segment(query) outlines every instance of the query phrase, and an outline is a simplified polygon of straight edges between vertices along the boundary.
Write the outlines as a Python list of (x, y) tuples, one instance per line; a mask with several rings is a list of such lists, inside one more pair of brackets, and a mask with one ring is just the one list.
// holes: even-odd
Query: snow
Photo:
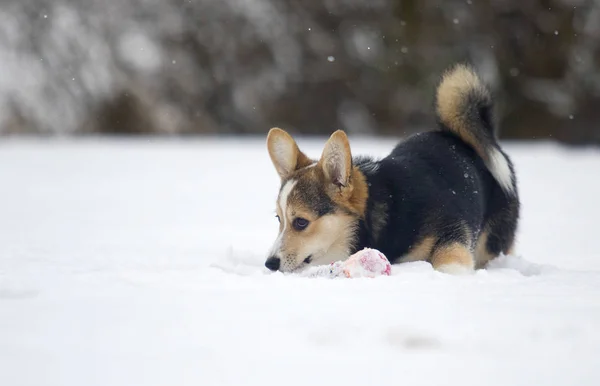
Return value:
[[(0, 384), (13, 386), (176, 385), (440, 385), (597, 385), (600, 379), (600, 258), (593, 248), (599, 215), (600, 153), (596, 150), (573, 150), (550, 144), (509, 144), (504, 147), (516, 165), (523, 208), (517, 255), (504, 257), (473, 275), (456, 277), (433, 271), (428, 263), (417, 262), (393, 267), (392, 275), (369, 279), (313, 279), (267, 272), (262, 264), (277, 234), (274, 206), (279, 180), (267, 154), (264, 138), (256, 139), (132, 140), (65, 140), (6, 139), (0, 146), (0, 341)], [(353, 139), (353, 153), (384, 155), (394, 144), (393, 140)], [(319, 156), (324, 139), (298, 141), (311, 156)]]

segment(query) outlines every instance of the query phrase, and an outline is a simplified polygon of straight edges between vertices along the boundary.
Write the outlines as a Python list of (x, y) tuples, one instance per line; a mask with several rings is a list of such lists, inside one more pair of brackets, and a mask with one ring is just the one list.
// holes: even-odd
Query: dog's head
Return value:
[(368, 193), (367, 184), (364, 176), (353, 164), (348, 138), (344, 132), (337, 131), (328, 139), (319, 161), (313, 161), (300, 151), (294, 139), (287, 132), (274, 127), (269, 133), (267, 139), (268, 152), (277, 172), (281, 179), (281, 185), (276, 204), (276, 216), (279, 221), (279, 232), (266, 263), (266, 267), (274, 271), (292, 272), (313, 265), (320, 265), (347, 258), (356, 240), (356, 234), (359, 221), (364, 215)]

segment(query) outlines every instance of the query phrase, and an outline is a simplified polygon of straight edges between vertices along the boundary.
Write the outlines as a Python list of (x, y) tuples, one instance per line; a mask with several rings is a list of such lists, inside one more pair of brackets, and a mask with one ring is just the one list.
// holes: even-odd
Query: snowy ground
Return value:
[[(177, 141), (79, 141), (4, 140), (0, 148), (0, 386), (262, 385), (599, 385), (600, 373), (600, 253), (592, 248), (598, 235), (600, 180), (600, 151), (569, 150), (552, 145), (507, 145), (518, 169), (524, 207), (517, 254), (469, 277), (453, 277), (432, 271), (428, 264), (418, 263), (395, 267), (391, 277), (349, 280), (308, 279), (267, 273), (261, 264), (278, 228), (273, 212), (278, 180), (266, 153), (263, 139), (242, 142), (209, 140)], [(355, 153), (383, 154), (393, 146), (393, 141), (353, 141)], [(312, 157), (320, 153), (321, 141), (299, 141)]]

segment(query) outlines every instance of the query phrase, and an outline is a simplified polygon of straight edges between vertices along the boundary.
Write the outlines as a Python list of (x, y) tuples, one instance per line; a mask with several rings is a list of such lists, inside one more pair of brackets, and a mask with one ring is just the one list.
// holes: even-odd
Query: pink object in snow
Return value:
[(342, 270), (345, 276), (349, 278), (362, 277), (374, 277), (382, 275), (387, 275), (388, 277), (391, 273), (391, 265), (390, 263), (383, 253), (375, 249), (366, 248), (355, 253), (342, 263)]
[(385, 275), (389, 276), (391, 273), (391, 265), (385, 255), (379, 251), (374, 249), (366, 248), (357, 252), (344, 261), (337, 261), (327, 265), (311, 267), (300, 274), (303, 276), (310, 277), (324, 277), (335, 278), (339, 277), (354, 278), (367, 277), (372, 278), (378, 276)]

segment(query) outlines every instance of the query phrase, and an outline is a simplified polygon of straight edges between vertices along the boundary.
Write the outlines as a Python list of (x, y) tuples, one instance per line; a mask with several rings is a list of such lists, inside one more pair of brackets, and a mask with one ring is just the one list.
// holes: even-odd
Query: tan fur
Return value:
[(343, 131), (339, 130), (332, 134), (326, 144), (321, 157), (318, 163), (318, 167), (323, 171), (325, 179), (324, 183), (328, 194), (335, 204), (346, 209), (364, 219), (368, 194), (368, 188), (365, 177), (361, 171), (356, 167), (352, 167), (352, 156), (348, 139), (346, 135)]
[(362, 218), (365, 216), (366, 204), (368, 196), (368, 188), (365, 177), (361, 171), (356, 167), (352, 167), (352, 156), (348, 139), (346, 135), (343, 131), (339, 130), (332, 134), (325, 146), (321, 157), (317, 166), (323, 173), (325, 180), (319, 182), (326, 186), (326, 190), (329, 196), (335, 204), (346, 209)]
[[(489, 232), (486, 230), (484, 230), (479, 237), (475, 250), (475, 263), (476, 269), (480, 269), (484, 268), (489, 262), (497, 258), (499, 256), (490, 252), (487, 247), (487, 243), (489, 236)], [(506, 249), (503, 253), (507, 255), (512, 255), (514, 252), (514, 242), (511, 246)]]
[(352, 162), (352, 157), (349, 142), (346, 135), (343, 131), (339, 130), (331, 135), (325, 146), (319, 161), (319, 165), (325, 173), (325, 176), (335, 185), (343, 187), (346, 187), (349, 181), (350, 177)]
[(431, 259), (431, 263), (434, 269), (446, 272), (454, 271), (455, 266), (471, 272), (474, 268), (474, 258), (470, 250), (465, 245), (458, 243), (454, 243), (435, 250), (432, 255)]
[(365, 176), (363, 174), (358, 168), (354, 167), (351, 176), (350, 189), (342, 189), (341, 194), (336, 194), (335, 189), (332, 189), (330, 196), (336, 204), (347, 209), (361, 218), (365, 219), (366, 206), (368, 195), (368, 187)]
[(497, 256), (489, 252), (487, 248), (487, 243), (489, 234), (487, 230), (481, 233), (477, 242), (475, 250), (475, 267), (478, 269), (484, 268), (487, 263), (497, 257)]
[(474, 93), (482, 100), (489, 100), (491, 97), (488, 90), (483, 84), (475, 72), (466, 66), (459, 64), (454, 67), (445, 73), (437, 90), (437, 112), (443, 124), (458, 135), (466, 142), (473, 147), (482, 158), (487, 161), (488, 157), (487, 153), (478, 140), (474, 137), (464, 112), (469, 94)]
[(426, 261), (429, 261), (433, 247), (437, 239), (433, 237), (425, 237), (418, 243), (410, 248), (409, 252), (405, 256), (401, 257), (400, 261), (403, 262)]
[(272, 128), (269, 132), (267, 138), (268, 153), (280, 177), (284, 179), (288, 177), (294, 171), (304, 167), (309, 166), (312, 162), (305, 154), (300, 151), (294, 139), (286, 132), (278, 128)]

